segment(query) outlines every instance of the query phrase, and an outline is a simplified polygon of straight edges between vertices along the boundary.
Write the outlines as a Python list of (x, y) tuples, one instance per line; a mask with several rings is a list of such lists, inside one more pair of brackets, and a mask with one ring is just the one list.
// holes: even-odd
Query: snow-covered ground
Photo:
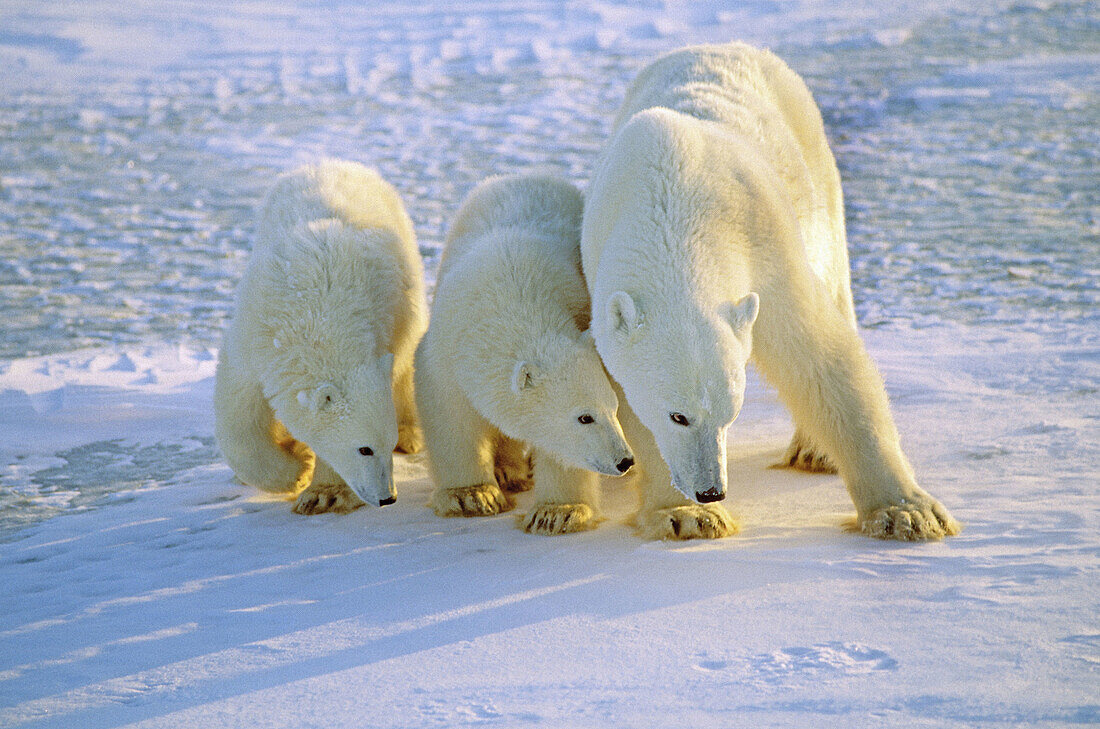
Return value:
[[(178, 1), (43, 3), (7, 0), (0, 19), (0, 551), (0, 727), (564, 727), (1055, 726), (1100, 724), (1100, 185), (1100, 17), (1093, 2), (742, 2), (319, 2), (206, 4)], [(375, 164), (405, 195), (431, 276), (447, 223), (465, 193), (486, 175), (539, 167), (583, 182), (628, 80), (655, 53), (687, 43), (731, 38), (772, 46), (806, 77), (824, 112), (846, 187), (856, 303), (869, 348), (883, 370), (905, 446), (922, 480), (967, 526), (962, 535), (939, 544), (881, 544), (843, 530), (852, 508), (837, 478), (770, 470), (792, 429), (773, 392), (755, 380), (730, 438), (730, 500), (744, 527), (735, 539), (679, 544), (641, 542), (626, 523), (632, 496), (620, 481), (605, 485), (610, 519), (594, 532), (558, 538), (528, 537), (508, 517), (442, 521), (424, 506), (430, 487), (421, 461), (399, 456), (397, 505), (311, 519), (236, 483), (214, 448), (210, 407), (215, 348), (248, 247), (252, 207), (274, 173), (327, 153)]]

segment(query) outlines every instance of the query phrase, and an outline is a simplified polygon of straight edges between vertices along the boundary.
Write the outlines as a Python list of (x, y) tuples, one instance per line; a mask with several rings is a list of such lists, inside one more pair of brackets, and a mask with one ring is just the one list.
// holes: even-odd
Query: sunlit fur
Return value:
[[(582, 197), (573, 185), (552, 177), (514, 176), (486, 181), (468, 196), (451, 227), (438, 276), (430, 327), (416, 355), (417, 391), (432, 475), (437, 486), (432, 505), (442, 515), (494, 513), (512, 506), (499, 487), (523, 488), (526, 477), (523, 447), (531, 446), (534, 465), (535, 512), (540, 514), (527, 528), (547, 534), (592, 527), (599, 515), (595, 472), (618, 475), (617, 465), (631, 455), (616, 416), (618, 402), (588, 333), (589, 301), (580, 271), (579, 249)], [(590, 415), (595, 421), (584, 425), (577, 418)]]
[[(296, 492), (306, 487), (346, 483), (361, 501), (374, 505), (393, 496), (392, 450), (399, 445), (410, 451), (418, 449), (421, 440), (416, 421), (411, 370), (415, 347), (427, 324), (422, 267), (410, 220), (395, 190), (372, 170), (359, 164), (329, 160), (279, 177), (261, 208), (253, 251), (238, 291), (236, 308), (220, 353), (215, 392), (216, 437), (223, 454), (240, 480), (266, 490)], [(363, 456), (358, 449), (369, 447), (374, 456)]]
[[(643, 503), (638, 523), (649, 536), (682, 538), (684, 516), (719, 507), (690, 500), (726, 487), (725, 431), (742, 403), (745, 363), (750, 355), (790, 409), (798, 430), (794, 441), (835, 461), (854, 501), (865, 533), (900, 539), (939, 538), (958, 529), (942, 505), (917, 486), (912, 470), (901, 450), (883, 384), (857, 333), (851, 295), (840, 181), (817, 108), (801, 79), (772, 53), (735, 43), (684, 49), (664, 56), (642, 71), (630, 89), (588, 189), (582, 239), (583, 268), (593, 303), (592, 331), (605, 366), (627, 395), (619, 417), (638, 458)], [(759, 295), (759, 317), (745, 326), (745, 317), (751, 292)], [(693, 419), (691, 429), (670, 422), (669, 412), (681, 412)], [(730, 529), (688, 529), (688, 536), (721, 536)]]

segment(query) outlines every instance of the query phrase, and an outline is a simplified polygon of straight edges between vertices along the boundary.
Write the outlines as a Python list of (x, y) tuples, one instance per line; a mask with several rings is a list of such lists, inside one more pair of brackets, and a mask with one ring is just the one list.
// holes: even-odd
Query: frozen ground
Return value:
[[(294, 3), (87, 2), (47, 4), (9, 0), (0, 28), (0, 460), (0, 726), (95, 727), (754, 726), (1056, 726), (1100, 724), (1100, 406), (1100, 185), (1100, 16), (1089, 2), (887, 3), (746, 2)], [(437, 520), (424, 506), (429, 487), (420, 463), (401, 458), (398, 504), (345, 517), (302, 518), (234, 482), (213, 446), (210, 405), (214, 350), (248, 246), (252, 207), (273, 173), (328, 153), (374, 163), (406, 196), (431, 276), (448, 218), (482, 176), (534, 167), (565, 173), (582, 184), (628, 79), (654, 53), (690, 42), (742, 38), (773, 47), (807, 78), (823, 109), (845, 181), (857, 308), (871, 350), (886, 376), (904, 442), (921, 479), (967, 526), (962, 536), (937, 545), (885, 545), (842, 531), (851, 507), (837, 479), (766, 470), (789, 439), (790, 425), (771, 391), (756, 383), (731, 437), (731, 502), (743, 520), (742, 536), (714, 543), (658, 544), (640, 542), (625, 523), (631, 500), (620, 484), (608, 484), (610, 520), (593, 533), (546, 540), (521, 534), (508, 517), (474, 521)]]
[(530, 168), (558, 171), (582, 183), (628, 80), (654, 53), (691, 42), (741, 38), (773, 47), (807, 78), (824, 111), (846, 182), (857, 299), (863, 325), (945, 319), (1043, 328), (1052, 323), (1096, 321), (1100, 188), (1095, 181), (1100, 144), (1100, 19), (1094, 3), (1005, 1), (960, 7), (946, 0), (880, 3), (751, 1), (731, 4), (688, 2), (334, 2), (198, 4), (174, 1), (47, 3), (5, 0), (0, 36), (0, 241), (6, 254), (0, 264), (0, 358), (66, 351), (82, 346), (186, 339), (216, 346), (247, 251), (252, 210), (272, 174), (329, 153), (375, 164), (406, 196), (431, 270), (450, 216), (468, 190), (487, 175)]

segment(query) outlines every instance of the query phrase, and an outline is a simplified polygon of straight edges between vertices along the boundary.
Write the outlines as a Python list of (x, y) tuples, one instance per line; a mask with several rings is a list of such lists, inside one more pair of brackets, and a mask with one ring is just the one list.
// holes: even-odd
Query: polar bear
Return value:
[(867, 535), (904, 540), (936, 539), (960, 529), (941, 503), (920, 488), (901, 449), (882, 380), (858, 336), (851, 293), (840, 180), (817, 107), (803, 81), (772, 53), (739, 43), (686, 48), (661, 57), (643, 70), (629, 89), (607, 145), (599, 157), (587, 195), (582, 234), (582, 267), (592, 299), (592, 330), (601, 359), (626, 396), (619, 418), (637, 455), (642, 502), (637, 524), (654, 538), (720, 537), (735, 532), (736, 524), (717, 503), (726, 493), (726, 435), (743, 402), (745, 363), (751, 357), (792, 413), (797, 432), (784, 462), (797, 468), (838, 469), (856, 506), (858, 526)]
[(634, 461), (616, 416), (618, 402), (587, 329), (590, 303), (580, 271), (579, 234), (584, 199), (572, 184), (549, 176), (521, 175), (486, 180), (467, 196), (449, 232), (438, 275), (429, 330), (418, 347), (415, 363), (416, 392), (432, 477), (437, 486), (430, 503), (440, 516), (492, 515), (515, 506), (507, 492), (530, 489), (531, 473), (524, 446), (531, 447), (535, 506), (519, 523), (529, 533), (556, 534), (593, 528), (599, 520), (597, 473), (617, 476), (629, 470)]
[(280, 176), (261, 207), (254, 249), (238, 289), (235, 309), (220, 351), (215, 384), (215, 434), (222, 453), (240, 480), (268, 491), (300, 493), (294, 508), (297, 513), (347, 512), (362, 504), (387, 505), (395, 500), (392, 450), (417, 451), (423, 444), (415, 414), (412, 371), (414, 348), (428, 325), (422, 266), (411, 222), (396, 191), (374, 171), (354, 162), (327, 160)]

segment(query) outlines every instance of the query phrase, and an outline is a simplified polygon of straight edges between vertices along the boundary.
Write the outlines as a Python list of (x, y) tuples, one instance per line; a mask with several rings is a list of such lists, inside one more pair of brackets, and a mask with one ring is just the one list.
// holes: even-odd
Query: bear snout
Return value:
[(625, 474), (634, 464), (634, 458), (630, 457), (625, 457), (616, 464), (616, 468), (617, 468), (620, 474)]
[(379, 506), (382, 507), (394, 504), (397, 500), (396, 496), (391, 496), (386, 498), (378, 500)]
[(709, 503), (723, 500), (726, 496), (725, 492), (717, 487), (713, 487), (701, 492), (697, 491), (695, 495), (696, 500), (700, 503)]

